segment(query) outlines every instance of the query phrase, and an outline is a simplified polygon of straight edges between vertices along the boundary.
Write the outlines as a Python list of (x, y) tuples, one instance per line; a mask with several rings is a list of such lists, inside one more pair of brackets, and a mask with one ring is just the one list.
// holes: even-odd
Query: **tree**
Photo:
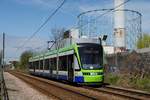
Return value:
[(65, 30), (65, 28), (55, 28), (51, 29), (52, 40), (53, 39), (55, 44), (52, 44), (52, 46), (55, 46), (55, 49), (60, 47), (60, 42), (62, 41)]
[(144, 34), (142, 38), (140, 38), (137, 42), (137, 48), (139, 49), (143, 48), (147, 48), (150, 47), (150, 35), (146, 34)]
[(15, 67), (13, 68), (18, 68), (19, 66), (19, 61), (9, 61), (9, 63), (10, 63)]
[(33, 54), (34, 53), (30, 51), (26, 51), (22, 53), (20, 57), (20, 61), (19, 68), (22, 69), (27, 69), (28, 64), (30, 56), (31, 58)]
[(64, 31), (65, 33), (65, 28), (54, 28), (52, 29), (51, 30), (52, 38), (56, 41), (62, 39), (63, 35)]

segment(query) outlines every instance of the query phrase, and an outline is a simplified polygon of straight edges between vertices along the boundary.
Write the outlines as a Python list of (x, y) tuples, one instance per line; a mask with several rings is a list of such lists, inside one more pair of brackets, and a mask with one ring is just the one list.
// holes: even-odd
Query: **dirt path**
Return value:
[(9, 99), (12, 100), (53, 100), (51, 99), (45, 95), (38, 91), (32, 88), (32, 87), (21, 80), (10, 74), (6, 72), (5, 71), (4, 76), (6, 84), (6, 86), (8, 90)]

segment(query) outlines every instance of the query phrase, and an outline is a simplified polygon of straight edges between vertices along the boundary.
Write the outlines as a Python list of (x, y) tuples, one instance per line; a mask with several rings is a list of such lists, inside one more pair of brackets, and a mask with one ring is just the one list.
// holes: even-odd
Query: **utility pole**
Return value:
[(3, 33), (3, 58), (2, 65), (3, 63), (2, 72), (3, 72), (4, 65), (5, 59), (4, 61), (5, 55), (5, 33)]
[(2, 81), (3, 83), (2, 72), (2, 56), (3, 58), (2, 54), (3, 56), (2, 51), (0, 51), (0, 79), (1, 91), (0, 90), (1, 96), (1, 100), (3, 100), (3, 86)]
[(4, 87), (3, 89), (4, 81), (3, 77), (4, 79), (3, 75), (4, 61), (5, 54), (4, 56), (5, 50), (5, 33), (3, 33), (3, 45), (2, 54), (2, 58), (1, 62), (2, 60), (0, 72), (1, 72), (1, 100), (4, 100)]

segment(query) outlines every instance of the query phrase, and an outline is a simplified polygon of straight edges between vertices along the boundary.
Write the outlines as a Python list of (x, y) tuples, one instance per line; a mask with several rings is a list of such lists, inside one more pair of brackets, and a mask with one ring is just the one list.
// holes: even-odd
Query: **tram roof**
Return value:
[[(72, 43), (68, 45), (63, 46), (65, 47), (60, 47), (58, 50), (59, 53), (65, 52), (75, 49), (73, 48), (79, 44), (85, 44), (83, 43), (87, 44), (91, 43), (89, 44), (98, 44), (98, 40), (97, 39), (87, 38), (81, 38), (79, 39), (72, 39)], [(36, 61), (40, 59), (41, 57), (41, 59), (49, 56), (57, 54), (57, 49), (56, 48), (52, 50), (47, 50), (46, 52), (42, 52), (38, 54), (36, 54), (32, 57), (28, 60), (30, 61)], [(65, 40), (65, 44), (68, 44), (66, 42)], [(64, 42), (63, 40), (61, 43)], [(68, 40), (67, 41), (68, 43)]]

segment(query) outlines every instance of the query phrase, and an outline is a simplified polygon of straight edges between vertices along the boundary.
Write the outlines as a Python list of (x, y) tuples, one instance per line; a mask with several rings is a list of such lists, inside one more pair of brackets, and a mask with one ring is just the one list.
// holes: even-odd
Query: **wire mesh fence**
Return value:
[(141, 20), (142, 14), (136, 11), (126, 9), (122, 10), (115, 10), (106, 14), (104, 13), (111, 10), (112, 9), (97, 9), (99, 10), (94, 10), (81, 13), (78, 17), (78, 24), (79, 28), (80, 36), (84, 36), (85, 35), (91, 37), (96, 37), (102, 35), (108, 35), (107, 44), (108, 45), (112, 45), (113, 47), (115, 39), (114, 34), (115, 27), (114, 27), (115, 22), (114, 17), (115, 19), (115, 15), (114, 13), (118, 11), (124, 13), (124, 20), (125, 38), (125, 44), (127, 49), (135, 49), (136, 47), (137, 40), (142, 36), (142, 32), (141, 25), (142, 24)]
[[(121, 71), (127, 73), (125, 72), (131, 73), (129, 72), (133, 73), (137, 71), (137, 75), (139, 74), (143, 75), (147, 75), (148, 76), (150, 72), (150, 48), (146, 48), (148, 49), (142, 49), (130, 52), (119, 53), (110, 55), (106, 55), (107, 63), (109, 69), (106, 70), (109, 72), (117, 72)], [(141, 77), (143, 77), (142, 75)]]

